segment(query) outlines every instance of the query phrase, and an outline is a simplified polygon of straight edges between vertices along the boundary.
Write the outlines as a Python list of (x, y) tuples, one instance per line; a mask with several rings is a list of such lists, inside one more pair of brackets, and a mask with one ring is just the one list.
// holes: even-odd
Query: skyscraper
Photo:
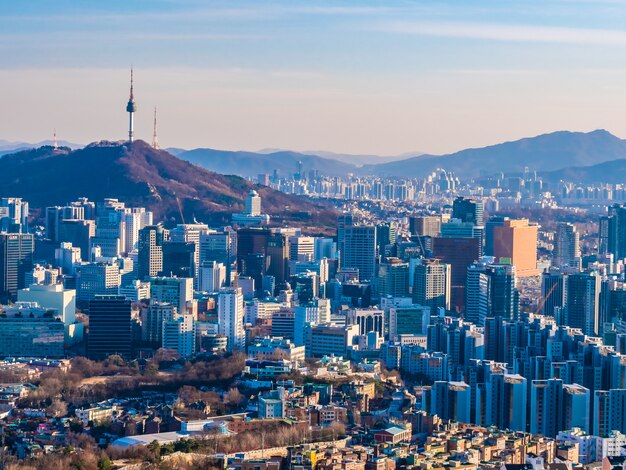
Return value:
[(26, 273), (32, 270), (34, 246), (34, 239), (32, 234), (18, 233), (0, 233), (0, 301), (5, 302), (15, 298), (18, 290), (25, 287), (25, 279)]
[(457, 197), (453, 203), (453, 208), (452, 217), (456, 219), (460, 219), (462, 222), (471, 223), (478, 226), (484, 226), (484, 206), (482, 201), (475, 200), (462, 197)]
[(139, 279), (143, 279), (147, 277), (158, 276), (163, 270), (163, 251), (162, 247), (168, 236), (166, 230), (160, 225), (147, 226), (139, 230), (138, 249), (138, 262), (137, 275)]
[(0, 199), (0, 231), (12, 233), (24, 233), (28, 232), (29, 203), (19, 198), (9, 197)]
[(342, 255), (342, 268), (355, 268), (359, 269), (359, 280), (363, 281), (368, 280), (373, 280), (375, 274), (376, 256), (376, 230), (374, 226), (362, 225), (350, 225), (345, 227), (344, 248)]
[(585, 272), (572, 274), (567, 277), (567, 287), (565, 317), (565, 325), (575, 328), (580, 328), (584, 334), (591, 335), (596, 335), (600, 333), (599, 300), (601, 281), (600, 274), (593, 272)]
[(337, 248), (340, 253), (340, 258), (343, 262), (343, 256), (345, 241), (345, 233), (346, 227), (353, 225), (354, 222), (352, 213), (344, 213), (339, 215), (337, 221)]
[(89, 302), (89, 329), (87, 355), (91, 359), (101, 360), (110, 355), (118, 354), (127, 358), (131, 358), (132, 348), (132, 334), (131, 301), (122, 296), (97, 296)]
[(465, 305), (465, 292), (466, 286), (467, 268), (480, 257), (479, 251), (480, 247), (478, 238), (433, 238), (433, 256), (445, 263), (450, 264), (451, 268), (451, 279), (450, 283), (451, 295), (451, 309), (463, 310)]
[(612, 253), (616, 261), (626, 258), (626, 205), (616, 204), (609, 209), (608, 217), (601, 219), (599, 232), (600, 240), (600, 254)]
[(556, 267), (567, 266), (576, 267), (580, 267), (581, 258), (580, 258), (579, 235), (575, 226), (569, 223), (562, 222), (557, 224), (557, 228), (554, 237), (554, 245), (552, 265)]
[(521, 277), (534, 276), (538, 274), (537, 267), (537, 240), (538, 226), (529, 224), (527, 219), (520, 219), (518, 220), (504, 220), (503, 225), (494, 227), (493, 231), (494, 235), (494, 256), (498, 262), (515, 265), (517, 276)]
[(222, 288), (218, 296), (218, 330), (220, 334), (228, 338), (228, 351), (242, 350), (245, 348), (244, 311), (243, 295), (240, 288)]
[(567, 275), (557, 269), (551, 269), (542, 273), (542, 286), (541, 311), (544, 315), (555, 316), (555, 307), (561, 308), (565, 306), (567, 289)]
[(409, 228), (411, 235), (434, 237), (440, 237), (441, 216), (411, 216), (409, 219)]
[(409, 294), (409, 265), (398, 258), (391, 257), (386, 259), (385, 262), (381, 263), (379, 269), (379, 292), (381, 296), (404, 297)]
[(437, 259), (424, 260), (415, 267), (412, 297), (414, 303), (418, 305), (427, 306), (431, 308), (431, 313), (435, 314), (438, 308), (450, 309), (451, 287), (451, 265), (446, 263), (441, 262)]
[(466, 319), (480, 326), (484, 326), (487, 317), (498, 317), (505, 320), (516, 320), (518, 315), (518, 294), (516, 288), (515, 267), (510, 265), (491, 264), (483, 261), (472, 264), (467, 271), (467, 280), (465, 314)]

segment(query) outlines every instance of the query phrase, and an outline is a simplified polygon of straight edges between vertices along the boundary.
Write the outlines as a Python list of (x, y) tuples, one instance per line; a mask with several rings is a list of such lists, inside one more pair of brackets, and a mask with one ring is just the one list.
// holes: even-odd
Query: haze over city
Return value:
[(218, 1), (82, 2), (62, 1), (5, 2), (0, 13), (2, 48), (0, 101), (12, 112), (0, 115), (1, 139), (33, 142), (50, 139), (54, 128), (64, 140), (83, 144), (102, 139), (118, 139), (124, 132), (123, 98), (128, 84), (128, 68), (135, 67), (138, 94), (137, 135), (149, 141), (152, 131), (152, 108), (159, 108), (161, 141), (168, 147), (260, 150), (266, 148), (391, 155), (413, 152), (445, 153), (558, 130), (589, 131), (602, 127), (621, 137), (626, 106), (626, 39), (624, 2), (612, 0), (588, 1), (562, 0), (539, 5), (533, 1), (393, 2)]

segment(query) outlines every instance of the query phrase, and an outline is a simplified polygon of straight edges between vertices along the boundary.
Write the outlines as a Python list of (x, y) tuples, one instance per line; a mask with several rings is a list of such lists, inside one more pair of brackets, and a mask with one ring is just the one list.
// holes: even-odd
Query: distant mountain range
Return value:
[[(360, 156), (355, 156), (352, 162), (345, 161), (345, 156), (328, 152), (319, 152), (322, 156), (288, 151), (234, 152), (209, 149), (197, 149), (178, 153), (179, 157), (216, 172), (228, 174), (238, 174), (245, 177), (255, 177), (260, 173), (272, 173), (275, 169), (284, 177), (296, 172), (300, 160), (305, 173), (313, 169), (326, 176), (344, 176), (350, 173), (362, 176), (370, 175), (406, 178), (425, 177), (438, 168), (444, 168), (465, 179), (498, 172), (521, 173), (525, 167), (543, 174), (573, 167), (586, 167), (614, 160), (626, 159), (626, 141), (622, 140), (605, 130), (597, 130), (589, 133), (561, 131), (480, 148), (468, 149), (445, 155), (422, 155), (394, 160), (390, 157), (362, 156), (361, 164), (357, 163)], [(582, 177), (581, 169), (568, 173), (573, 177)], [(363, 164), (365, 160), (374, 162), (377, 157), (379, 162)], [(548, 178), (559, 176), (555, 173)]]
[(64, 147), (55, 152), (51, 145), (2, 156), (0, 160), (0, 197), (13, 196), (26, 198), (32, 207), (37, 208), (66, 203), (83, 196), (96, 201), (109, 197), (117, 198), (131, 205), (144, 206), (153, 211), (157, 220), (181, 222), (181, 212), (187, 222), (197, 219), (213, 223), (230, 223), (230, 214), (243, 210), (245, 197), (253, 187), (262, 196), (262, 208), (279, 224), (285, 222), (316, 232), (323, 226), (334, 224), (336, 213), (332, 205), (303, 197), (284, 194), (267, 187), (254, 185), (240, 177), (220, 175), (198, 167), (161, 150), (155, 150), (144, 141), (135, 141), (131, 148), (121, 142), (98, 142), (74, 151)]
[(475, 177), (483, 174), (493, 174), (497, 172), (522, 172), (525, 167), (540, 172), (548, 172), (575, 166), (587, 166), (614, 160), (626, 158), (626, 142), (604, 130), (598, 130), (588, 133), (561, 131), (480, 148), (463, 150), (452, 154), (437, 156), (426, 155), (394, 162), (366, 166), (361, 169), (361, 173), (402, 177), (424, 177), (439, 167), (451, 171), (463, 178)]
[[(510, 173), (521, 173), (526, 167), (541, 174), (548, 180), (557, 180), (563, 178), (576, 182), (608, 181), (612, 178), (621, 182), (626, 175), (621, 171), (624, 165), (620, 161), (626, 159), (626, 142), (605, 130), (597, 130), (588, 133), (560, 131), (484, 147), (468, 149), (445, 155), (424, 155), (389, 157), (381, 157), (373, 155), (351, 155), (320, 151), (314, 151), (302, 153), (285, 150), (266, 149), (258, 152), (220, 150), (207, 148), (188, 150), (177, 148), (166, 149), (173, 155), (214, 172), (241, 176), (247, 178), (255, 178), (260, 174), (272, 174), (276, 169), (281, 177), (297, 173), (300, 161), (305, 174), (312, 170), (327, 176), (344, 176), (350, 174), (358, 176), (386, 176), (404, 178), (425, 177), (438, 168), (449, 170), (464, 179), (501, 172)], [(0, 141), (0, 156), (12, 146), (29, 144)], [(601, 166), (613, 161), (617, 161), (611, 165)], [(69, 143), (69, 147), (81, 147)]]

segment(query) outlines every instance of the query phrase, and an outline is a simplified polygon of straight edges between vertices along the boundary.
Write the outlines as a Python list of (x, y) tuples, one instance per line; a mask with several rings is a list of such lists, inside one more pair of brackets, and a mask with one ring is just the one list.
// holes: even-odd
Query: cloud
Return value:
[(381, 32), (412, 35), (499, 41), (516, 42), (547, 43), (610, 46), (626, 46), (626, 31), (613, 30), (526, 25), (468, 22), (427, 22), (389, 21), (374, 25), (372, 29)]

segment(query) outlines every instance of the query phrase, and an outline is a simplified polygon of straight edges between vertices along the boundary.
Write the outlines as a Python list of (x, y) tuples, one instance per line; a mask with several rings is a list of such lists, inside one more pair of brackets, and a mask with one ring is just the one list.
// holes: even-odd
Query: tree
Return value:
[(56, 398), (52, 400), (52, 402), (46, 409), (46, 414), (52, 417), (57, 418), (66, 416), (68, 413), (68, 408), (66, 403)]

